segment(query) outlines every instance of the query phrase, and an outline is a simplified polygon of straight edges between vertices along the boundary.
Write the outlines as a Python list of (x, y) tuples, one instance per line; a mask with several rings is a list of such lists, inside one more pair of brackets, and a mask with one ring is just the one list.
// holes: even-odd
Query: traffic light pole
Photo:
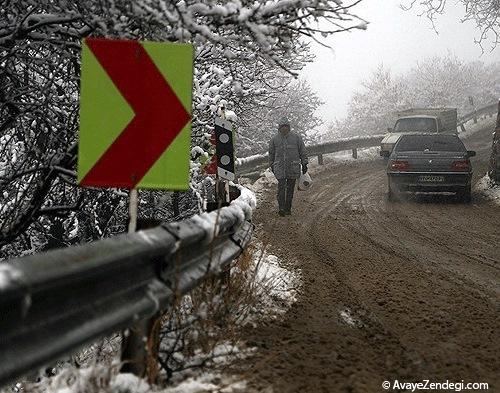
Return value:
[[(234, 153), (232, 129), (232, 125), (226, 124), (226, 120), (225, 107), (220, 107), (220, 118), (222, 122), (215, 121), (215, 129), (214, 129), (216, 145), (217, 164), (216, 179), (216, 193), (217, 203), (219, 207), (228, 205), (230, 202), (230, 193), (229, 182), (231, 178), (234, 179)], [(226, 270), (222, 271), (218, 277), (218, 282), (220, 286), (220, 291), (224, 288), (229, 288), (230, 284), (230, 269), (229, 266)], [(221, 170), (221, 175), (219, 175), (219, 170)]]
[[(221, 184), (221, 182), (224, 186), (224, 193), (222, 196), (220, 190), (218, 190), (217, 195), (219, 205), (222, 205), (223, 202), (228, 203), (230, 202), (229, 186), (229, 182), (227, 181), (221, 181), (217, 171), (216, 175), (216, 179), (219, 189)], [(220, 110), (220, 117), (224, 120), (226, 119), (225, 108), (226, 107), (221, 107)]]

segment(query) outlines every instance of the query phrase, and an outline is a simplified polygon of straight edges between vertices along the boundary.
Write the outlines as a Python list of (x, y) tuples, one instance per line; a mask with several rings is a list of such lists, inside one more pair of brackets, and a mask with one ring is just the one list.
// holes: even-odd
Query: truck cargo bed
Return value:
[(412, 116), (424, 115), (429, 116), (434, 116), (440, 119), (443, 128), (439, 132), (456, 132), (457, 126), (457, 108), (413, 108), (396, 113), (398, 118)]

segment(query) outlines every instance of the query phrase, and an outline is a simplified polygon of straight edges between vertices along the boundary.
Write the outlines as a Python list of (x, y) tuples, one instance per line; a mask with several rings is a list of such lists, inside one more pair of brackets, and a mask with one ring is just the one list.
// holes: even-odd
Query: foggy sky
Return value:
[(441, 54), (451, 53), (465, 60), (482, 60), (488, 63), (500, 60), (500, 47), (491, 52), (487, 45), (483, 54), (480, 47), (473, 41), (479, 34), (473, 22), (459, 23), (464, 10), (462, 5), (449, 1), (446, 14), (440, 17), (436, 24), (439, 35), (434, 31), (427, 17), (419, 17), (416, 10), (404, 11), (399, 7), (402, 2), (408, 3), (410, 0), (365, 0), (353, 9), (355, 13), (370, 22), (366, 31), (356, 31), (337, 34), (322, 40), (334, 50), (323, 48), (317, 44), (313, 44), (313, 52), (318, 58), (301, 72), (300, 77), (308, 80), (313, 88), (325, 104), (318, 112), (326, 123), (336, 118), (340, 118), (346, 115), (348, 101), (353, 92), (360, 88), (360, 82), (381, 64), (392, 69), (394, 73), (399, 74), (412, 67), (421, 59)]

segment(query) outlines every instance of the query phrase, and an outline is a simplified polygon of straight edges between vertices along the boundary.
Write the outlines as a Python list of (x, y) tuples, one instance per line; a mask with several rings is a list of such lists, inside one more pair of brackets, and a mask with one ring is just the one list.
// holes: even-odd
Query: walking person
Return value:
[(302, 139), (298, 134), (291, 132), (288, 118), (284, 117), (279, 120), (278, 127), (278, 133), (271, 140), (269, 144), (269, 151), (270, 167), (278, 181), (278, 191), (277, 196), (280, 216), (291, 215), (291, 210), (293, 197), (296, 180), (300, 177), (301, 171), (304, 175), (307, 171), (308, 159), (304, 143)]

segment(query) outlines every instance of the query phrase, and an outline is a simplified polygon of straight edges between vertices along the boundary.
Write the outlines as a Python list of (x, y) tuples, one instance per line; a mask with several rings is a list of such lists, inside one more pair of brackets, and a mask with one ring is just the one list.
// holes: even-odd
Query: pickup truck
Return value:
[(415, 133), (457, 133), (457, 108), (413, 108), (397, 113), (397, 119), (393, 128), (388, 128), (388, 134), (382, 139), (381, 146), (380, 155), (387, 158), (390, 154), (394, 146), (399, 139), (401, 135)]

